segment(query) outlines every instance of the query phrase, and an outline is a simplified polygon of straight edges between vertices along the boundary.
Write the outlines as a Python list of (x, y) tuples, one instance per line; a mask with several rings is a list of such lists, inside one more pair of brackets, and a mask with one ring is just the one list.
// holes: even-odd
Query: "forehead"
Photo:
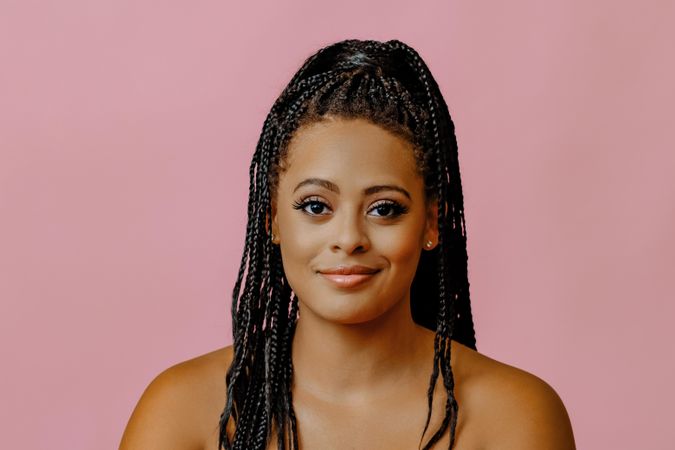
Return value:
[(332, 119), (307, 125), (297, 130), (289, 144), (284, 173), (281, 178), (290, 177), (317, 176), (342, 178), (343, 182), (350, 178), (356, 181), (360, 178), (393, 178), (402, 182), (407, 181), (414, 182), (419, 176), (412, 146), (409, 142), (381, 127), (363, 119), (352, 119), (332, 118)]

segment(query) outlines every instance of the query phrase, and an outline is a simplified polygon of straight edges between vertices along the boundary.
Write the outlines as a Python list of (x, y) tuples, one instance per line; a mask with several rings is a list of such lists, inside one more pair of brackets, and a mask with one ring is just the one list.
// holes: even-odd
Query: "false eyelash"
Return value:
[(297, 210), (301, 210), (302, 212), (311, 216), (320, 216), (325, 214), (315, 214), (309, 213), (303, 210), (309, 205), (316, 203), (323, 205), (325, 208), (330, 209), (330, 208), (327, 204), (316, 197), (310, 197), (297, 201), (293, 202), (292, 207)]
[(410, 210), (408, 207), (398, 202), (391, 200), (385, 200), (377, 203), (377, 204), (368, 210), (371, 211), (379, 207), (384, 205), (389, 206), (393, 209), (394, 214), (391, 216), (382, 216), (385, 217), (394, 218), (406, 213)]
[(324, 202), (316, 198), (309, 197), (298, 201), (294, 201), (292, 205), (294, 209), (301, 209), (312, 203), (320, 203), (327, 206)]
[[(382, 206), (389, 206), (393, 211), (393, 215), (381, 216), (383, 218), (393, 219), (405, 214), (409, 211), (408, 207), (396, 201), (390, 200), (381, 200), (368, 210), (369, 212)], [(297, 210), (304, 210), (309, 205), (315, 203), (320, 204), (326, 208), (330, 209), (326, 203), (316, 198), (310, 198), (312, 197), (293, 202), (292, 207)], [(307, 214), (319, 216), (324, 214), (314, 214), (309, 213)]]

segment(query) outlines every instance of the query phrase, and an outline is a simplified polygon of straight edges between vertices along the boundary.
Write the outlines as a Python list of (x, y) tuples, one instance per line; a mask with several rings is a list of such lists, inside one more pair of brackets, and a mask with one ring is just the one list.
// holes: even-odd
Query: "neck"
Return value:
[(300, 312), (292, 345), (294, 387), (331, 402), (340, 401), (346, 402), (366, 400), (402, 387), (406, 381), (412, 381), (421, 370), (427, 372), (431, 369), (431, 361), (424, 360), (430, 332), (412, 321), (408, 297), (399, 302), (385, 314), (372, 321), (355, 324), (344, 324), (325, 320), (300, 305)]

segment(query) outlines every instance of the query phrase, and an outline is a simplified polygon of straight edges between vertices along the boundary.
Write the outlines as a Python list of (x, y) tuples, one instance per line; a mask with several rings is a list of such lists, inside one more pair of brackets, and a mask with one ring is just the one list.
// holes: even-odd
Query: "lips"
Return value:
[(360, 265), (355, 265), (351, 266), (340, 266), (324, 269), (319, 271), (320, 273), (325, 274), (338, 274), (342, 275), (365, 274), (371, 274), (375, 273), (380, 270), (378, 269)]
[(378, 269), (365, 266), (356, 265), (354, 266), (341, 266), (324, 269), (319, 271), (320, 275), (338, 287), (343, 288), (350, 288), (358, 286), (372, 279), (380, 270)]

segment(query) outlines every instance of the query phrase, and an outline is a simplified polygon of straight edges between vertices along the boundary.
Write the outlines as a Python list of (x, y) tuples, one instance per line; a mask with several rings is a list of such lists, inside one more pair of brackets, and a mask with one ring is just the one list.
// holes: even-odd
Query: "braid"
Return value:
[[(283, 422), (287, 408), (280, 408), (276, 405), (280, 384), (280, 377), (286, 377), (286, 370), (281, 370), (277, 360), (280, 342), (287, 346), (291, 340), (288, 336), (281, 341), (278, 336), (285, 331), (279, 324), (281, 312), (288, 313), (289, 290), (284, 288), (285, 280), (278, 249), (273, 250), (265, 228), (266, 218), (269, 213), (270, 197), (269, 183), (266, 175), (274, 156), (271, 149), (288, 140), (293, 130), (287, 127), (281, 128), (274, 109), (270, 113), (251, 165), (251, 181), (246, 246), (233, 296), (232, 312), (233, 316), (234, 356), (226, 377), (228, 385), (225, 409), (221, 415), (219, 445), (227, 449), (264, 448), (269, 436), (271, 419)], [(288, 106), (285, 123), (293, 123), (303, 111), (306, 100), (325, 84), (335, 83), (335, 77), (323, 76), (304, 83), (306, 90)], [(235, 403), (242, 406), (236, 421), (237, 425), (234, 443), (230, 444), (225, 429)], [(290, 384), (288, 380), (283, 380), (284, 387), (289, 391)], [(242, 294), (241, 285), (245, 271), (246, 277)], [(291, 88), (287, 93), (291, 94), (298, 89)]]
[[(451, 338), (475, 349), (475, 335), (469, 300), (465, 222), (454, 126), (438, 86), (425, 63), (414, 49), (397, 40), (383, 42), (351, 39), (339, 42), (321, 49), (307, 59), (275, 101), (265, 121), (249, 168), (250, 184), (245, 246), (232, 296), (233, 360), (226, 374), (227, 398), (220, 419), (219, 448), (264, 450), (276, 426), (277, 449), (299, 450), (297, 422), (292, 400), (292, 343), (297, 323), (299, 303), (285, 276), (279, 247), (270, 241), (268, 229), (272, 202), (286, 159), (289, 143), (296, 131), (304, 125), (324, 120), (326, 116), (367, 119), (411, 143), (420, 174), (424, 177), (425, 195), (439, 202), (438, 216), (439, 244), (433, 251), (423, 252), (411, 288), (411, 313), (415, 321), (435, 332), (433, 365), (427, 394), (428, 412), (421, 440), (428, 429), (433, 405), (433, 392), (440, 372), (447, 394), (444, 421), (423, 448), (430, 449), (450, 427), (450, 449), (454, 444), (458, 413), (451, 362)], [(232, 443), (224, 430), (231, 418), (236, 422), (235, 434)]]
[[(285, 379), (287, 383), (287, 397), (288, 401), (285, 405), (287, 414), (290, 422), (290, 436), (292, 436), (292, 441), (291, 450), (299, 450), (299, 444), (297, 434), (297, 423), (295, 413), (292, 407), (292, 392), (290, 388), (290, 384), (292, 377), (293, 368), (292, 361), (292, 348), (291, 341), (297, 323), (298, 301), (297, 296), (293, 295), (290, 314), (291, 322), (284, 337), (286, 356)], [(280, 444), (278, 448), (283, 449), (283, 436), (279, 436), (279, 442)]]
[[(419, 75), (427, 97), (432, 127), (433, 147), (437, 151), (436, 155), (438, 171), (437, 189), (439, 205), (438, 221), (439, 233), (438, 283), (440, 301), (437, 328), (436, 350), (442, 357), (434, 359), (434, 366), (440, 362), (444, 385), (448, 393), (446, 405), (446, 414), (438, 432), (432, 436), (426, 448), (430, 448), (440, 437), (450, 423), (450, 449), (454, 445), (458, 408), (454, 393), (454, 379), (451, 367), (450, 344), (445, 348), (447, 339), (453, 336), (475, 349), (475, 336), (468, 298), (468, 280), (465, 270), (461, 270), (462, 265), (466, 270), (466, 246), (461, 185), (453, 182), (454, 177), (460, 178), (453, 124), (439, 88), (425, 64), (414, 49), (397, 42), (392, 42), (394, 48), (401, 49), (413, 63)], [(462, 308), (460, 317), (464, 325), (455, 332), (456, 306), (461, 300)], [(446, 216), (451, 213), (452, 230), (446, 230), (448, 222)], [(436, 383), (437, 373), (435, 366), (431, 380), (432, 387)], [(447, 278), (445, 273), (459, 272), (459, 276)], [(438, 127), (437, 116), (443, 118), (444, 126)], [(464, 264), (457, 264), (458, 256), (464, 256)], [(430, 387), (428, 400), (431, 405), (433, 391)], [(457, 237), (458, 221), (462, 226)], [(445, 236), (453, 239), (446, 243)], [(454, 240), (461, 240), (458, 246)], [(444, 147), (452, 151), (443, 151)], [(447, 211), (449, 203), (451, 211)], [(450, 300), (448, 294), (452, 295)]]

